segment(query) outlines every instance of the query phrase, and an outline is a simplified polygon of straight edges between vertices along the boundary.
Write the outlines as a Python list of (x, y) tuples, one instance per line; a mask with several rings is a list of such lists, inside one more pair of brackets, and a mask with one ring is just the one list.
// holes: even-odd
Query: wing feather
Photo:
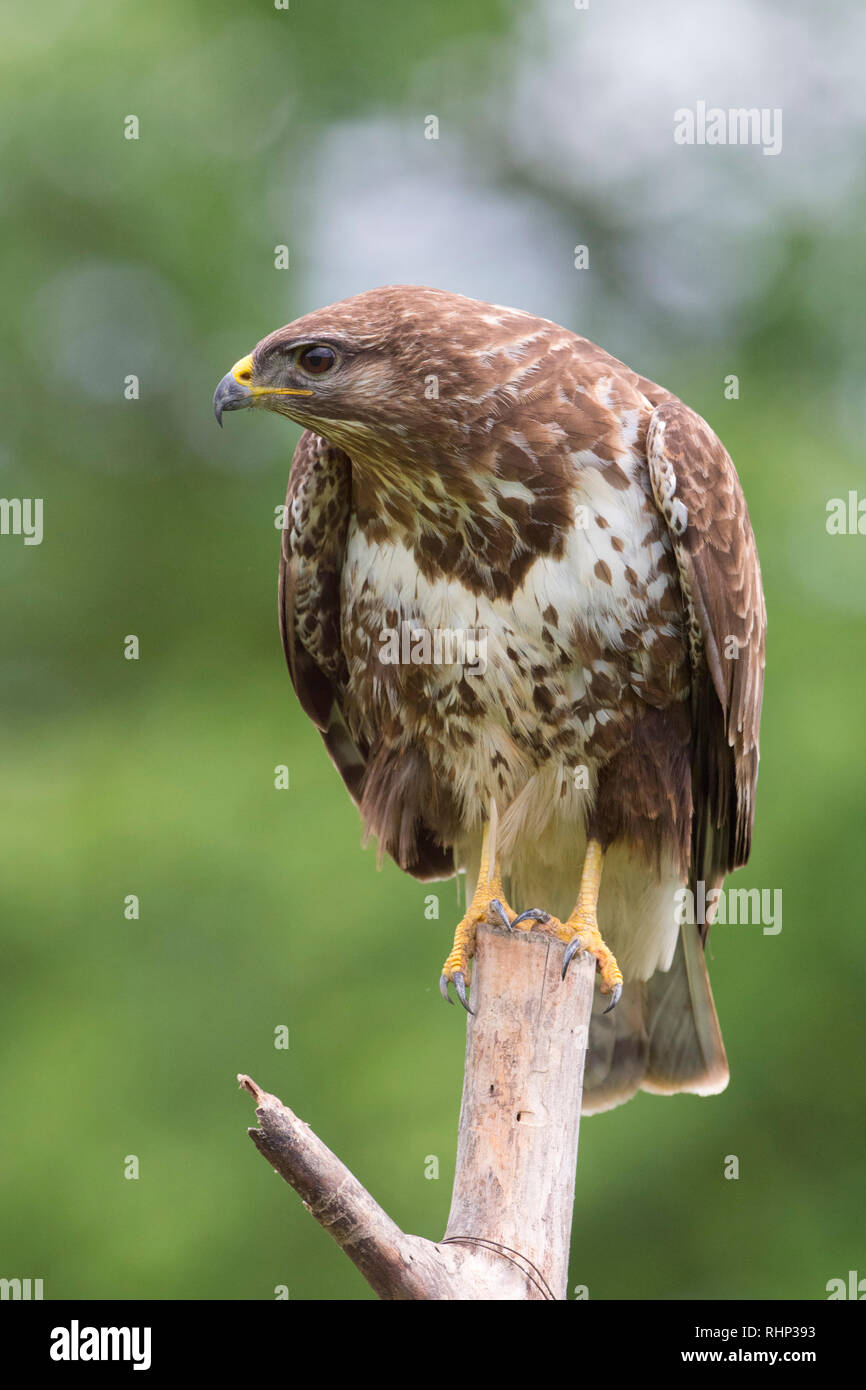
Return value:
[[(279, 616), (281, 636), (288, 669), (302, 707), (318, 728), (329, 755), (357, 806), (372, 790), (368, 779), (376, 774), (372, 750), (351, 733), (344, 705), (347, 674), (341, 622), (341, 588), (351, 510), (351, 460), (345, 452), (309, 430), (304, 432), (293, 455), (286, 501), (286, 523), (283, 529), (279, 581)], [(423, 824), (416, 827), (413, 859), (400, 865), (420, 879), (440, 878), (454, 874), (453, 854)]]
[(673, 398), (656, 406), (647, 434), (647, 455), (655, 499), (671, 534), (690, 626), (689, 636), (693, 673), (693, 711), (695, 732), (693, 854), (693, 873), (709, 884), (718, 883), (726, 872), (746, 863), (750, 851), (759, 754), (759, 731), (765, 659), (766, 615), (757, 549), (740, 483), (731, 459), (709, 426), (694, 412)]

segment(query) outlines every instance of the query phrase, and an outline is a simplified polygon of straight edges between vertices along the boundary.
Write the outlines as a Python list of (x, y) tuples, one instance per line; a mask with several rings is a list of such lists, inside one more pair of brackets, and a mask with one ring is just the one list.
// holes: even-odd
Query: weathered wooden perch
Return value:
[(483, 928), (479, 933), (472, 988), (473, 1015), (468, 1018), (466, 1059), (452, 1204), (444, 1239), (438, 1243), (402, 1232), (338, 1158), (278, 1098), (263, 1091), (246, 1075), (238, 1080), (256, 1099), (259, 1128), (248, 1131), (259, 1151), (300, 1195), (306, 1207), (334, 1238), (381, 1298), (400, 1300), (536, 1300), (565, 1298), (577, 1154), (582, 1080), (595, 977), (595, 959), (578, 955), (563, 983), (560, 978), (563, 947), (538, 934)]

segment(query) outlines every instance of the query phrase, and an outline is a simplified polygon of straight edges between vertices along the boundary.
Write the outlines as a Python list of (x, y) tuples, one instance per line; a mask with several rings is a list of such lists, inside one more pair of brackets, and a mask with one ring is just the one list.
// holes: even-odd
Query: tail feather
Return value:
[(595, 990), (583, 1084), (582, 1113), (589, 1114), (610, 1109), (630, 1099), (639, 1088), (646, 1071), (649, 1048), (649, 1040), (645, 1024), (646, 1004), (644, 982), (637, 981), (626, 986), (616, 1009), (606, 1015), (604, 1011), (610, 1002), (609, 997)]
[(670, 970), (655, 972), (648, 981), (627, 985), (618, 1006), (610, 1015), (603, 1015), (608, 999), (597, 993), (593, 1009), (586, 1066), (582, 1108), (584, 1114), (598, 1113), (623, 1103), (641, 1089), (658, 1094), (688, 1092), (704, 1095), (719, 1093), (728, 1083), (729, 1071), (698, 928), (687, 925), (681, 928)]
[(729, 1069), (714, 1003), (699, 928), (686, 924), (681, 930), (671, 969), (666, 974), (658, 973), (647, 983), (649, 1054), (647, 1072), (642, 1084), (643, 1089), (660, 1094), (671, 1094), (683, 1091), (704, 1095), (716, 1094), (725, 1088), (729, 1079)]

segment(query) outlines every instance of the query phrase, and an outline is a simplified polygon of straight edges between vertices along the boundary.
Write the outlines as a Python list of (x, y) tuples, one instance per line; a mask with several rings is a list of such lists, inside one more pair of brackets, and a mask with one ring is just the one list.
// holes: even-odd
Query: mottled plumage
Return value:
[[(292, 462), (280, 579), (280, 615), (293, 685), (381, 849), (420, 879), (478, 873), (482, 827), (495, 801), (499, 819), (497, 847), (508, 898), (517, 910), (538, 905), (564, 917), (576, 896), (588, 835), (606, 850), (597, 922), (626, 979), (622, 1000), (611, 1015), (593, 1014), (583, 1109), (600, 1110), (645, 1090), (715, 1092), (727, 1081), (727, 1065), (706, 974), (701, 928), (676, 925), (675, 890), (703, 879), (710, 888), (749, 857), (764, 663), (765, 616), (757, 552), (732, 460), (704, 421), (671, 395), (574, 333), (533, 315), (415, 286), (376, 289), (304, 317), (266, 338), (220, 387), (218, 409), (250, 404), (280, 411), (306, 427)], [(460, 630), (486, 637), (486, 667), (474, 673), (456, 663), (395, 664), (383, 659), (383, 631), (402, 631)], [(322, 374), (305, 372), (298, 353), (320, 344), (337, 359)]]

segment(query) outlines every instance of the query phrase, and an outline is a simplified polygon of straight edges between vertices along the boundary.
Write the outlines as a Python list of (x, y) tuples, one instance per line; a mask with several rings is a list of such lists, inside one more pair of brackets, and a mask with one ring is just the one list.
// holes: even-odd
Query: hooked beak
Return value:
[(250, 406), (253, 400), (253, 393), (247, 382), (252, 378), (252, 359), (249, 355), (237, 363), (220, 381), (213, 398), (213, 406), (218, 425), (222, 426), (222, 415), (224, 411), (241, 409)]
[(218, 424), (222, 425), (222, 415), (224, 411), (242, 409), (252, 405), (257, 396), (291, 395), (296, 396), (312, 396), (314, 391), (304, 388), (289, 388), (252, 385), (253, 369), (253, 361), (251, 353), (236, 363), (220, 382), (214, 395), (213, 402), (214, 411)]

